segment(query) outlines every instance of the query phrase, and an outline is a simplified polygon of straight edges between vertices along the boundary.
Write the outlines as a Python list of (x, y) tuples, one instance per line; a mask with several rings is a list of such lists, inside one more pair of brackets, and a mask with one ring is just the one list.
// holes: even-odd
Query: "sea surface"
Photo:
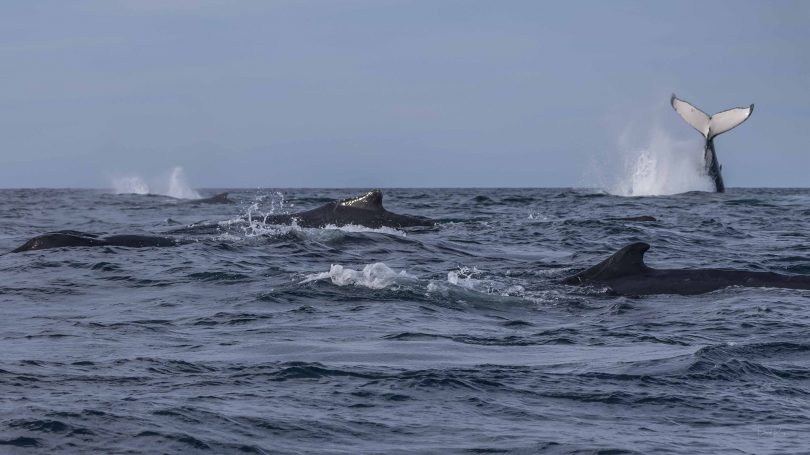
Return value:
[[(654, 267), (687, 268), (711, 267), (810, 274), (810, 189), (731, 189), (726, 195), (697, 192), (661, 197), (620, 197), (583, 189), (386, 189), (384, 204), (389, 210), (435, 218), (436, 229), (369, 229), (357, 226), (321, 229), (261, 225), (241, 220), (245, 214), (295, 212), (361, 193), (368, 189), (230, 189), (234, 205), (199, 205), (162, 196), (113, 194), (99, 190), (0, 190), (0, 252), (9, 251), (43, 232), (70, 229), (100, 234), (163, 233), (196, 222), (219, 222), (218, 232), (180, 236), (194, 243), (168, 248), (99, 247), (44, 250), (0, 256), (0, 453), (214, 453), (528, 453), (810, 453), (810, 291), (730, 288), (699, 296), (614, 297), (601, 289), (563, 286), (559, 280), (599, 261), (630, 242), (648, 241), (647, 262)], [(651, 215), (656, 222), (630, 222), (608, 218)]]

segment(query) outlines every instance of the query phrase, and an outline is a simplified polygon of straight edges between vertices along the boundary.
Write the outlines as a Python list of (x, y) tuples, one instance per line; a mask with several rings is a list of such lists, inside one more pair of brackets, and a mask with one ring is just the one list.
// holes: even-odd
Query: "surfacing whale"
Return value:
[(210, 197), (198, 199), (184, 200), (184, 202), (191, 204), (230, 204), (235, 202), (227, 196), (230, 194), (227, 192), (223, 192)]
[(619, 221), (640, 222), (655, 222), (659, 221), (654, 217), (649, 215), (642, 215), (640, 216), (618, 217), (609, 217), (604, 219), (607, 221)]
[(753, 104), (745, 108), (739, 107), (720, 112), (710, 116), (684, 100), (678, 99), (674, 93), (671, 98), (671, 104), (675, 111), (690, 125), (705, 137), (704, 159), (706, 171), (714, 183), (716, 192), (724, 192), (725, 188), (721, 173), (722, 167), (717, 159), (713, 142), (714, 137), (734, 128), (749, 118), (754, 108)]
[(562, 281), (568, 285), (590, 285), (607, 286), (610, 292), (617, 295), (637, 295), (670, 294), (691, 295), (705, 293), (732, 286), (749, 287), (765, 287), (799, 289), (810, 289), (810, 275), (786, 275), (770, 272), (753, 272), (738, 270), (706, 269), (656, 269), (648, 267), (643, 260), (644, 253), (651, 247), (648, 243), (639, 242), (628, 245), (598, 264)]
[(75, 247), (116, 246), (135, 248), (158, 247), (167, 247), (174, 246), (184, 243), (179, 240), (167, 237), (140, 235), (115, 235), (102, 237), (92, 234), (69, 230), (48, 233), (34, 237), (19, 247), (10, 252), (13, 253), (54, 248)]
[(293, 222), (302, 227), (323, 227), (328, 225), (341, 226), (354, 224), (371, 228), (390, 227), (396, 228), (415, 227), (432, 227), (435, 223), (430, 219), (418, 216), (396, 214), (385, 209), (382, 204), (383, 196), (381, 190), (372, 190), (364, 195), (356, 197), (330, 202), (320, 207), (307, 211), (291, 214), (269, 215), (262, 217), (252, 217), (253, 220), (261, 221), (266, 224), (289, 224)]

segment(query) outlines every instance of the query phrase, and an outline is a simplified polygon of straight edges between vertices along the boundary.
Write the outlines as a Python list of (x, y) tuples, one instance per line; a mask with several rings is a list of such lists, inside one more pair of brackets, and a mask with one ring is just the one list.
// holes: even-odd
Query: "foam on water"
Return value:
[(470, 289), (475, 289), (481, 286), (482, 281), (474, 278), (473, 277), (482, 273), (475, 267), (461, 267), (456, 271), (449, 271), (447, 277), (447, 281), (452, 284)]
[(275, 225), (262, 223), (262, 216), (252, 216), (247, 220), (240, 218), (219, 222), (220, 227), (227, 228), (240, 225), (246, 238), (272, 235), (272, 236), (294, 234), (302, 239), (317, 241), (333, 241), (344, 237), (345, 233), (378, 233), (396, 236), (405, 237), (406, 233), (390, 227), (372, 228), (356, 225), (345, 225), (341, 226), (327, 225), (321, 228), (306, 228), (299, 226), (295, 220), (288, 224)]
[(328, 279), (334, 284), (340, 286), (352, 285), (372, 289), (383, 289), (402, 282), (415, 280), (414, 276), (410, 275), (405, 271), (396, 272), (384, 263), (375, 263), (366, 265), (362, 270), (351, 269), (338, 264), (333, 264), (328, 272), (324, 272), (315, 274), (308, 275), (301, 283), (301, 284)]
[(406, 284), (415, 289), (419, 289), (426, 295), (435, 295), (457, 301), (493, 304), (512, 302), (524, 297), (525, 289), (519, 285), (507, 285), (490, 280), (481, 280), (471, 277), (481, 273), (475, 268), (462, 267), (457, 271), (448, 272), (447, 281), (421, 280), (416, 276), (408, 273), (404, 270), (397, 272), (384, 263), (379, 262), (367, 265), (361, 270), (349, 268), (339, 264), (333, 264), (328, 272), (324, 272), (307, 275), (299, 284), (303, 284), (323, 280), (330, 280), (332, 284), (339, 286), (350, 286), (363, 287), (371, 289), (396, 289), (400, 286)]
[[(507, 285), (494, 280), (482, 278), (483, 272), (474, 266), (472, 267), (461, 266), (458, 270), (448, 272), (447, 277), (447, 283), (454, 286), (478, 293), (505, 296), (521, 296), (525, 293), (525, 289), (519, 285)], [(442, 287), (434, 282), (429, 288), (429, 291), (436, 291)]]
[(395, 228), (388, 227), (372, 228), (353, 224), (338, 226), (330, 224), (323, 227), (322, 230), (336, 230), (348, 233), (360, 233), (362, 232), (379, 233), (402, 237), (406, 237), (406, 233)]

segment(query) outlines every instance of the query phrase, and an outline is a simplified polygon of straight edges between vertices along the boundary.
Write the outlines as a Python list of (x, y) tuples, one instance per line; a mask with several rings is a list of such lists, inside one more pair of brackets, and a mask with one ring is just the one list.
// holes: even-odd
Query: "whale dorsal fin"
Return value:
[(566, 284), (579, 284), (585, 282), (602, 282), (615, 278), (635, 273), (641, 273), (650, 269), (644, 264), (643, 257), (645, 252), (649, 249), (650, 245), (643, 242), (637, 242), (624, 247), (600, 263), (572, 277), (567, 278), (564, 282)]
[(338, 203), (339, 206), (350, 207), (359, 209), (379, 211), (383, 209), (382, 201), (383, 197), (382, 193), (378, 188), (360, 196), (343, 200)]

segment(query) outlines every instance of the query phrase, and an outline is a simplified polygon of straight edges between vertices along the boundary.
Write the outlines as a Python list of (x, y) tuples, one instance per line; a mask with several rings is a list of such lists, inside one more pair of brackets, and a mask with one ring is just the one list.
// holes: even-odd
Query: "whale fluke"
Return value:
[(671, 99), (671, 104), (675, 111), (691, 126), (703, 135), (705, 139), (709, 140), (718, 135), (728, 131), (739, 125), (749, 118), (752, 113), (754, 108), (754, 103), (747, 107), (739, 107), (720, 112), (710, 116), (701, 110), (684, 100), (679, 99), (673, 93)]
[(725, 189), (721, 173), (721, 167), (715, 153), (713, 142), (714, 137), (735, 128), (749, 118), (754, 108), (754, 103), (747, 108), (739, 107), (720, 112), (710, 116), (688, 102), (677, 98), (673, 93), (670, 101), (672, 107), (684, 120), (704, 137), (705, 141), (704, 157), (706, 172), (713, 179), (716, 192), (724, 192)]

